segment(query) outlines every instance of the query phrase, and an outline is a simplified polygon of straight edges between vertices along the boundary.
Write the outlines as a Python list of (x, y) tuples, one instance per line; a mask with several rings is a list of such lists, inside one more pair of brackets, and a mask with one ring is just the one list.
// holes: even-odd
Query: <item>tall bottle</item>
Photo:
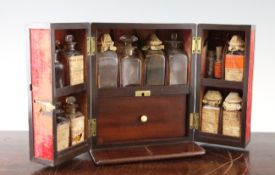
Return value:
[(221, 46), (217, 46), (216, 49), (216, 57), (214, 65), (214, 77), (217, 79), (221, 79), (222, 77), (222, 59), (221, 61), (222, 57), (222, 48)]
[(120, 37), (120, 40), (124, 42), (125, 44), (124, 51), (124, 55), (121, 61), (121, 77), (120, 75), (121, 85), (122, 87), (129, 86), (136, 86), (141, 85), (141, 78), (142, 74), (141, 70), (142, 66), (142, 62), (138, 52), (134, 52), (137, 48), (131, 44), (139, 39), (137, 37), (133, 35), (132, 36), (126, 35), (124, 35)]
[(164, 45), (162, 45), (162, 41), (160, 40), (159, 39), (156, 34), (152, 34), (149, 39), (148, 41), (148, 45), (143, 47), (143, 50), (145, 50), (145, 67), (146, 71), (145, 84), (148, 85), (164, 85), (165, 77), (165, 58), (164, 54), (162, 50), (164, 49)]
[(169, 68), (169, 84), (171, 85), (182, 84), (186, 84), (187, 82), (187, 72), (188, 58), (186, 54), (179, 48), (179, 44), (183, 42), (177, 40), (177, 33), (172, 33), (171, 36), (171, 41), (169, 41), (167, 42), (171, 45), (170, 46), (168, 50)]
[(66, 45), (66, 49), (64, 53), (64, 55), (67, 65), (67, 72), (66, 70), (67, 76), (67, 84), (70, 85), (75, 85), (80, 84), (84, 82), (84, 61), (83, 54), (79, 51), (75, 49), (75, 47), (77, 43), (73, 41), (75, 40), (74, 39), (73, 35), (68, 35), (65, 37)]
[(64, 87), (65, 82), (65, 78), (64, 65), (60, 62), (59, 57), (59, 56), (61, 49), (61, 45), (60, 41), (56, 41), (55, 46), (56, 44), (55, 49), (54, 63), (55, 69), (55, 80), (56, 88), (60, 88)]
[(215, 51), (209, 50), (207, 54), (207, 77), (209, 78), (213, 78), (214, 76), (214, 63), (215, 59), (214, 52)]
[(98, 86), (99, 88), (108, 87), (117, 87), (118, 81), (118, 57), (116, 52), (117, 48), (114, 45), (114, 43), (111, 37), (108, 33), (104, 34), (103, 34), (100, 40), (100, 51), (97, 58), (98, 64)]

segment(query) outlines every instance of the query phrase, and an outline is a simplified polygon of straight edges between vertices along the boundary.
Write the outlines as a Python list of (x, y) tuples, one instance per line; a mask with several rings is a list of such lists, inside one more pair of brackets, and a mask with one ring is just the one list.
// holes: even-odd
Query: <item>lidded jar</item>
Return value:
[(124, 51), (124, 55), (121, 60), (121, 69), (120, 82), (122, 87), (131, 86), (136, 86), (141, 85), (141, 81), (142, 71), (141, 73), (142, 66), (142, 62), (138, 51), (136, 51), (137, 47), (133, 46), (132, 43), (137, 41), (138, 39), (136, 36), (132, 35), (124, 35), (120, 37), (120, 40), (124, 42), (125, 44)]
[(98, 86), (99, 88), (108, 87), (117, 87), (118, 81), (118, 57), (116, 52), (117, 48), (114, 45), (114, 43), (111, 37), (108, 33), (106, 33), (101, 36), (100, 41), (100, 50), (98, 54), (97, 60), (98, 68)]
[(182, 44), (182, 41), (178, 41), (177, 34), (178, 33), (172, 33), (171, 36), (171, 40), (166, 42), (170, 43), (169, 44), (168, 50), (169, 68), (169, 84), (171, 85), (182, 84), (186, 84), (187, 82), (187, 72), (188, 58), (184, 51), (179, 48), (180, 44)]
[(145, 82), (146, 85), (164, 85), (165, 81), (165, 57), (163, 52), (164, 46), (162, 43), (162, 41), (158, 38), (156, 34), (152, 34), (149, 39), (147, 43), (149, 45), (144, 46), (143, 49), (145, 52), (145, 67), (146, 71)]

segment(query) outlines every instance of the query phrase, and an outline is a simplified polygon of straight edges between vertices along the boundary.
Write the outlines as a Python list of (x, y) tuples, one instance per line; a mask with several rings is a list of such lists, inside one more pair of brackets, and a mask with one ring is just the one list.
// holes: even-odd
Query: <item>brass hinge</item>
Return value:
[(202, 43), (201, 37), (193, 37), (192, 40), (192, 54), (201, 54), (201, 49), (202, 45), (201, 41)]
[(198, 129), (199, 127), (199, 114), (197, 113), (190, 113), (189, 120), (189, 125), (190, 129)]
[(89, 136), (91, 137), (95, 137), (96, 135), (96, 119), (89, 119)]
[(96, 44), (95, 37), (87, 37), (87, 54), (90, 56), (95, 54), (95, 49), (96, 51), (95, 44)]

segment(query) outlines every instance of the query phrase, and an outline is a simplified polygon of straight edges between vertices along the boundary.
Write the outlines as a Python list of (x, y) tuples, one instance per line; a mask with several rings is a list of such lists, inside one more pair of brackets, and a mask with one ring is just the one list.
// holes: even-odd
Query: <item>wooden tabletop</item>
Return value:
[(54, 168), (48, 167), (35, 163), (29, 162), (28, 132), (0, 132), (0, 175), (26, 175), (30, 174), (39, 175), (52, 175), (56, 174), (60, 175), (64, 174), (68, 175), (72, 174), (91, 175), (168, 175), (220, 175), (224, 174), (229, 175), (240, 175), (244, 174), (259, 175), (275, 175), (275, 133), (253, 133), (251, 142), (245, 150), (235, 150), (203, 145), (206, 150), (206, 154), (198, 157), (175, 159), (171, 160), (147, 162), (143, 163), (135, 163), (118, 165), (98, 166), (94, 165), (88, 153), (83, 154), (76, 158), (64, 164)]

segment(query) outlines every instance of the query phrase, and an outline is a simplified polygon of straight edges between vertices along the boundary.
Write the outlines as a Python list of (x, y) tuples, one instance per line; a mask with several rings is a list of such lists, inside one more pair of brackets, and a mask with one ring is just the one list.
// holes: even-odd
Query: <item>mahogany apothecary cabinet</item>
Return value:
[[(205, 150), (195, 142), (209, 143), (243, 148), (249, 143), (250, 135), (253, 66), (254, 54), (255, 27), (250, 25), (182, 24), (150, 24), (114, 23), (53, 23), (44, 25), (31, 26), (29, 30), (30, 64), (29, 123), (30, 151), (31, 160), (52, 166), (65, 162), (84, 152), (90, 152), (92, 158), (96, 164), (106, 164), (175, 158), (205, 154)], [(104, 88), (99, 88), (97, 84), (98, 75), (97, 64), (100, 36), (105, 33), (109, 33), (116, 47), (123, 45), (119, 39), (122, 35), (127, 34), (135, 35), (138, 39), (135, 46), (139, 49), (146, 44), (146, 40), (151, 33), (155, 33), (163, 43), (170, 39), (171, 33), (176, 33), (183, 49), (188, 58), (187, 75), (187, 83), (169, 85), (166, 80), (164, 85), (155, 85), (149, 86), (144, 83), (144, 58), (142, 64), (143, 76), (141, 85), (122, 87), (118, 81), (118, 87)], [(218, 133), (209, 133), (201, 131), (202, 100), (206, 90), (216, 90), (220, 91), (224, 99), (229, 92), (233, 91), (239, 93), (243, 99), (240, 120), (240, 137), (227, 136), (222, 133), (222, 115), (219, 115)], [(217, 33), (225, 46), (232, 35), (240, 35), (245, 45), (243, 67), (243, 81), (224, 81), (224, 68), (222, 70), (223, 78), (219, 79), (206, 77), (207, 57), (207, 49), (215, 45)], [(83, 55), (83, 69), (84, 79), (83, 83), (56, 88), (55, 60), (56, 46), (56, 40), (65, 43), (65, 35), (73, 35), (76, 43), (76, 47)], [(81, 136), (85, 139), (77, 144), (66, 143), (67, 147), (61, 150), (58, 149), (59, 138), (58, 133), (57, 103), (69, 96), (74, 96), (78, 105), (77, 109), (84, 115), (84, 124)], [(72, 131), (66, 130), (60, 136), (67, 139)], [(168, 79), (167, 72), (169, 63), (166, 63), (166, 74), (165, 79)], [(222, 63), (224, 67), (224, 58)]]

